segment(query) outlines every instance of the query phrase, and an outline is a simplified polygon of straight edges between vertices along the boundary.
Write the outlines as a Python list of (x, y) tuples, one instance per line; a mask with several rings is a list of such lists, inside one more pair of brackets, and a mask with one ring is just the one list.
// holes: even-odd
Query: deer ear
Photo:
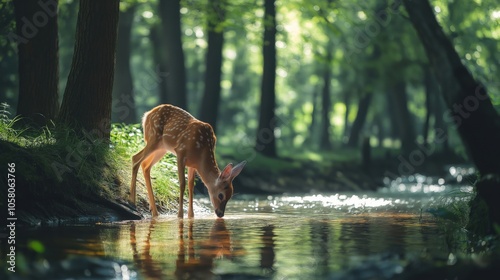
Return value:
[(221, 173), (219, 177), (221, 180), (226, 181), (224, 180), (229, 180), (231, 177), (233, 166), (232, 162), (231, 164), (230, 162), (224, 169)]
[(230, 176), (232, 181), (237, 175), (239, 175), (243, 168), (246, 164), (247, 163), (246, 161), (242, 161), (242, 162), (233, 167), (231, 171), (231, 175)]

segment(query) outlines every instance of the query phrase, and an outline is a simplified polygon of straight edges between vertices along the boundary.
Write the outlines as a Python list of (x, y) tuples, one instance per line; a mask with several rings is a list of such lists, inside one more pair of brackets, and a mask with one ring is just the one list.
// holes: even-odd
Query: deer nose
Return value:
[(224, 211), (220, 210), (221, 209), (216, 209), (215, 212), (218, 217), (221, 218), (224, 216)]

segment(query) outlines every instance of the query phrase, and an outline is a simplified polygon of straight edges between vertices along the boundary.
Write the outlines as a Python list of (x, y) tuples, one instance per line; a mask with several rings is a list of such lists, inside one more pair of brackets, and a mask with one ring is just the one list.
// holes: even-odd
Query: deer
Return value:
[(180, 191), (178, 217), (182, 219), (184, 215), (183, 205), (185, 188), (185, 170), (187, 166), (189, 200), (188, 213), (188, 218), (194, 218), (193, 205), (193, 198), (195, 175), (197, 173), (208, 190), (209, 198), (218, 218), (222, 218), (225, 212), (226, 204), (232, 196), (234, 191), (232, 181), (242, 170), (247, 161), (243, 161), (234, 166), (230, 162), (221, 172), (218, 166), (215, 157), (216, 136), (211, 125), (197, 119), (185, 110), (170, 104), (163, 104), (157, 106), (144, 114), (142, 120), (143, 134), (146, 146), (132, 157), (132, 178), (129, 196), (129, 202), (132, 206), (136, 206), (136, 185), (138, 169), (142, 168), (148, 195), (149, 204), (152, 217), (158, 217), (151, 181), (150, 173), (152, 166), (158, 162), (167, 152), (173, 153), (176, 157), (178, 175)]

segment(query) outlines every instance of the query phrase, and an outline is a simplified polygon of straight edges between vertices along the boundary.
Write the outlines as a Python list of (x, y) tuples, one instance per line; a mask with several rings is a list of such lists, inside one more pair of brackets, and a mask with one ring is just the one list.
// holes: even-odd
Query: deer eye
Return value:
[(219, 200), (223, 201), (222, 200), (224, 199), (224, 195), (221, 193), (220, 192), (218, 196)]

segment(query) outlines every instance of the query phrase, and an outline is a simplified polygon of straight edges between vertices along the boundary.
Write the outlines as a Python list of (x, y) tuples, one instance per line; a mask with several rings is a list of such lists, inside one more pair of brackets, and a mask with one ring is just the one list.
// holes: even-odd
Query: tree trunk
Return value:
[[(236, 47), (236, 57), (233, 61), (233, 66), (231, 76), (231, 84), (230, 93), (226, 101), (221, 104), (221, 109), (219, 113), (219, 122), (225, 124), (225, 127), (234, 127), (238, 125), (237, 121), (233, 116), (245, 110), (245, 104), (244, 100), (247, 100), (252, 88), (252, 76), (248, 70), (249, 61), (248, 58), (248, 52), (246, 43), (238, 38), (233, 38), (233, 42), (230, 42)], [(245, 37), (245, 32), (239, 32), (240, 36)]]
[(112, 93), (114, 71), (115, 53), (119, 12), (119, 0), (96, 1), (92, 0), (80, 0), (75, 47), (72, 64), (59, 116), (60, 121), (76, 128), (78, 134), (85, 132), (102, 139), (109, 140)]
[(205, 88), (200, 110), (200, 120), (204, 121), (212, 125), (214, 132), (216, 132), (216, 126), (221, 89), (222, 62), (223, 58), (222, 54), (224, 38), (223, 29), (223, 25), (225, 18), (225, 0), (210, 0), (208, 4), (209, 13), (208, 14), (208, 48), (206, 53), (205, 82)]
[(429, 143), (428, 137), (430, 128), (430, 120), (434, 110), (432, 109), (433, 105), (432, 103), (433, 97), (436, 93), (434, 92), (433, 81), (433, 77), (429, 71), (426, 71), (424, 79), (425, 86), (426, 100), (425, 99), (426, 115), (424, 121), (423, 134), (423, 138), (424, 144), (426, 147)]
[[(159, 24), (155, 24), (151, 27), (149, 37), (151, 42), (153, 54), (153, 58), (156, 63), (154, 66), (156, 70), (157, 68), (159, 73), (167, 73), (168, 78), (168, 67), (167, 67), (165, 51), (164, 51), (166, 43), (164, 42), (164, 38), (162, 30), (162, 26)], [(160, 77), (155, 77), (150, 84), (145, 85), (147, 90), (153, 90), (158, 89), (158, 94), (160, 104), (172, 103), (172, 100), (169, 99), (168, 86), (167, 87), (168, 79), (160, 79)]]
[(434, 110), (435, 121), (434, 130), (437, 132), (443, 132), (446, 137), (442, 137), (439, 141), (435, 142), (441, 146), (441, 151), (444, 156), (451, 154), (451, 150), (449, 144), (449, 139), (448, 134), (449, 124), (446, 123), (443, 112), (447, 111), (446, 110), (446, 105), (444, 104), (444, 100), (442, 96), (439, 92), (440, 90), (436, 83), (436, 94), (432, 96), (434, 104), (433, 108)]
[(71, 65), (75, 44), (76, 30), (78, 14), (79, 5), (79, 1), (73, 1), (69, 2), (65, 1), (64, 8), (61, 7), (58, 12), (58, 31), (60, 34), (64, 34), (64, 36), (59, 37), (59, 77), (60, 75), (59, 84), (59, 88), (64, 91), (67, 83), (67, 78), (71, 69)]
[[(446, 36), (438, 22), (428, 1), (424, 0), (415, 1), (405, 0), (404, 3), (410, 19), (420, 38), (426, 51), (429, 60), (436, 73), (438, 82), (448, 108), (447, 117), (453, 120), (471, 159), (475, 164), (483, 179), (492, 178), (497, 180), (500, 173), (500, 119), (484, 87), (474, 79), (462, 63), (450, 40)], [(493, 184), (479, 182), (476, 187), (479, 196), (483, 198), (489, 208), (490, 220), (495, 223), (500, 224), (500, 187), (497, 182)]]
[(360, 141), (360, 135), (367, 118), (368, 113), (373, 93), (368, 93), (363, 96), (359, 101), (357, 114), (352, 126), (348, 142), (348, 146), (353, 147), (357, 147)]
[(395, 106), (394, 101), (392, 97), (392, 90), (394, 89), (388, 88), (386, 94), (385, 93), (386, 100), (385, 109), (388, 115), (390, 126), (388, 133), (389, 138), (394, 139), (400, 138), (399, 137), (400, 133), (399, 128), (399, 124), (398, 126), (397, 121), (398, 117), (395, 110), (393, 110), (394, 106)]
[(351, 126), (349, 122), (350, 104), (350, 101), (351, 97), (349, 93), (349, 91), (345, 90), (343, 94), (344, 96), (345, 111), (344, 118), (344, 123), (343, 140), (343, 144), (346, 138), (347, 140), (350, 133), (351, 127)]
[(169, 72), (166, 78), (168, 90), (168, 102), (187, 110), (186, 85), (186, 71), (184, 57), (184, 52), (182, 46), (182, 38), (180, 12), (180, 0), (171, 0), (169, 1), (159, 1), (159, 13), (161, 18), (163, 30), (165, 38), (165, 51), (167, 68)]
[(118, 27), (118, 31), (116, 55), (116, 60), (115, 75), (113, 85), (113, 97), (112, 120), (114, 122), (121, 122), (129, 124), (137, 122), (137, 115), (135, 110), (134, 89), (133, 80), (130, 67), (130, 59), (131, 53), (130, 49), (131, 43), (131, 31), (136, 8), (136, 5), (130, 5), (126, 11), (120, 12)]
[(58, 0), (45, 0), (37, 1), (13, 0), (14, 7), (17, 33), (12, 39), (17, 40), (19, 63), (19, 98), (17, 108), (17, 114), (22, 116), (30, 123), (36, 126), (43, 126), (56, 117), (59, 105), (58, 96), (59, 69), (58, 52), (58, 24), (57, 20)]
[(314, 89), (311, 102), (313, 107), (312, 109), (311, 116), (311, 122), (309, 126), (309, 134), (306, 138), (305, 143), (309, 146), (316, 147), (315, 145), (317, 142), (317, 132), (316, 134), (317, 128), (317, 122), (318, 106), (319, 90), (319, 86), (316, 86)]
[(263, 155), (270, 157), (276, 157), (276, 140), (274, 132), (277, 123), (275, 113), (275, 95), (276, 63), (276, 49), (275, 45), (276, 41), (276, 15), (275, 0), (265, 0), (264, 3), (265, 7), (264, 24), (263, 53), (263, 73), (261, 87), (261, 100), (259, 122), (256, 141), (256, 150)]
[(406, 83), (403, 81), (397, 81), (390, 91), (390, 94), (392, 102), (390, 109), (394, 111), (395, 121), (399, 135), (398, 135), (401, 142), (401, 151), (403, 155), (409, 155), (417, 147), (415, 142), (416, 136), (410, 112), (408, 109), (408, 103), (406, 89)]
[(330, 120), (330, 116), (332, 105), (330, 94), (331, 77), (332, 73), (331, 67), (332, 55), (332, 49), (329, 43), (326, 50), (327, 52), (326, 63), (323, 74), (323, 80), (322, 99), (321, 121), (320, 134), (320, 139), (319, 148), (322, 150), (331, 150), (332, 146), (330, 139), (330, 131), (331, 125)]

